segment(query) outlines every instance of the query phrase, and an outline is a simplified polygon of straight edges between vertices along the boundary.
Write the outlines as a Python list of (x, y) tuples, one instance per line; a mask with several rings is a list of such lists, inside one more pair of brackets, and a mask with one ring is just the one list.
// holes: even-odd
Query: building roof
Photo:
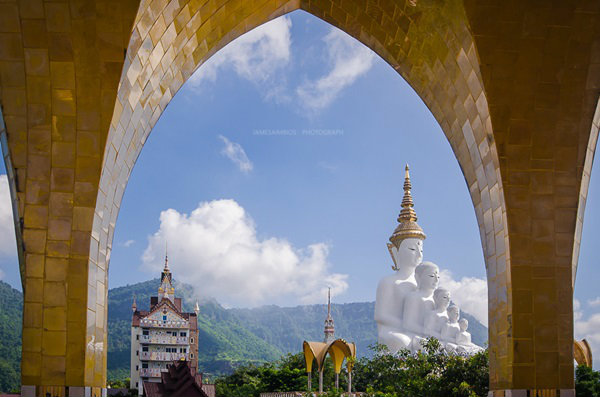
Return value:
[[(161, 308), (168, 307), (185, 320), (189, 321), (192, 316), (197, 317), (199, 310), (197, 303), (196, 304), (195, 313), (184, 313), (182, 307), (182, 299), (174, 297), (174, 289), (172, 283), (172, 275), (168, 266), (168, 257), (165, 255), (165, 266), (161, 275), (161, 284), (158, 290), (158, 296), (154, 296), (150, 297), (150, 307), (149, 311), (143, 310), (138, 310), (135, 297), (134, 295), (132, 306), (133, 313), (132, 320), (132, 326), (136, 327), (140, 327), (140, 320), (156, 312)], [(194, 321), (190, 321), (190, 329), (197, 329), (197, 325)]]
[(161, 373), (161, 383), (143, 381), (144, 394), (148, 397), (182, 396), (189, 397), (209, 397), (203, 390), (202, 385), (198, 383), (197, 378), (192, 375), (187, 361), (176, 361), (168, 367), (167, 372)]
[[(160, 301), (161, 305), (157, 304), (151, 307), (151, 311), (141, 310), (134, 310), (132, 318), (132, 326), (140, 327), (140, 320), (148, 316), (154, 312), (158, 309), (166, 305), (176, 312), (180, 316), (184, 319), (190, 322), (190, 329), (194, 330), (197, 329), (196, 321), (190, 321), (191, 318), (197, 317), (197, 314), (193, 312), (183, 312), (174, 304), (168, 299), (164, 298)], [(179, 301), (179, 307), (181, 307), (181, 299), (177, 298)]]

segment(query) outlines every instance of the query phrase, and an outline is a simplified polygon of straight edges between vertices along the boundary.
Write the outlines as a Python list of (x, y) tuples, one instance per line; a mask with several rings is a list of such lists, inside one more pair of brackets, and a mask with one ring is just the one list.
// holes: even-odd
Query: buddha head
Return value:
[(433, 299), (435, 304), (435, 308), (439, 310), (446, 310), (448, 307), (450, 303), (451, 297), (450, 293), (447, 289), (443, 288), (438, 288), (434, 291), (433, 295)]
[(459, 322), (460, 331), (463, 332), (465, 332), (468, 328), (468, 320), (464, 318), (461, 318)]
[(458, 320), (460, 316), (460, 310), (457, 305), (452, 305), (448, 307), (447, 312), (448, 318), (450, 323), (456, 323)]
[(397, 249), (395, 246), (391, 246), (392, 255), (396, 266), (396, 270), (400, 270), (400, 268), (414, 270), (421, 262), (423, 258), (423, 240), (416, 238), (408, 238), (403, 240), (402, 241)]
[(439, 270), (438, 266), (431, 262), (423, 262), (415, 268), (415, 277), (417, 284), (418, 289), (422, 291), (428, 291), (431, 293), (437, 288), (439, 280)]

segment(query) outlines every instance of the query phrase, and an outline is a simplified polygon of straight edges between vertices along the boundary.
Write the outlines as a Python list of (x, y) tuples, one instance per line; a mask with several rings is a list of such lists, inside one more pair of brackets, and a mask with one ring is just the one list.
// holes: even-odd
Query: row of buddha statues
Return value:
[(449, 290), (438, 286), (440, 277), (438, 266), (431, 262), (423, 262), (423, 241), (427, 237), (418, 224), (411, 193), (411, 186), (408, 165), (405, 172), (404, 194), (401, 213), (398, 218), (398, 225), (391, 237), (388, 249), (393, 261), (393, 273), (383, 278), (378, 284), (376, 296), (375, 315), (378, 331), (378, 343), (385, 345), (392, 354), (406, 348), (414, 353), (421, 350), (426, 339), (432, 337), (438, 338), (447, 353), (466, 354), (473, 354), (484, 349), (472, 343), (468, 327), (468, 320), (460, 317), (460, 308), (451, 302), (451, 296)]

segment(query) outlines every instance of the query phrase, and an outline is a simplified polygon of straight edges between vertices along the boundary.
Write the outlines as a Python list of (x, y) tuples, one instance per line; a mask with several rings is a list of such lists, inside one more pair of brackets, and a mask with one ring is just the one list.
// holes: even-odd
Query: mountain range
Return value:
[[(248, 309), (236, 308), (225, 308), (212, 298), (200, 302), (200, 313), (198, 318), (199, 338), (199, 366), (201, 371), (213, 375), (228, 373), (237, 366), (249, 363), (260, 363), (275, 360), (287, 353), (298, 353), (304, 340), (323, 340), (323, 325), (326, 315), (326, 305), (307, 305), (292, 307), (282, 307), (271, 305)], [(159, 282), (158, 278), (131, 285), (110, 289), (108, 295), (108, 379), (123, 379), (129, 376), (131, 309), (134, 296), (139, 310), (149, 310), (150, 295), (156, 295)], [(19, 385), (21, 335), (22, 301), (21, 292), (0, 281), (0, 391), (7, 391)], [(332, 304), (332, 315), (334, 319), (336, 336), (356, 343), (358, 357), (372, 353), (368, 347), (376, 342), (376, 325), (374, 321), (374, 302)], [(469, 320), (469, 329), (474, 343), (484, 345), (487, 341), (487, 328), (467, 313), (462, 312), (463, 316)], [(182, 297), (184, 311), (192, 311), (195, 303), (194, 290), (191, 285), (175, 281), (176, 296)]]

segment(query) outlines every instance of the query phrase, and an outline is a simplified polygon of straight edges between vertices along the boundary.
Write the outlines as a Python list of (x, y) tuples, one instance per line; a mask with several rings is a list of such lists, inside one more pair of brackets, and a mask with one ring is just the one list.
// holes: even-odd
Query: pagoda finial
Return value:
[(331, 289), (329, 286), (328, 291), (328, 317), (331, 317)]
[(198, 301), (196, 301), (194, 311), (196, 314), (197, 317), (199, 314), (200, 309), (199, 306)]
[(405, 179), (403, 188), (404, 190), (404, 194), (401, 206), (403, 207), (398, 217), (397, 221), (401, 223), (402, 222), (410, 221), (417, 222), (417, 217), (416, 213), (414, 209), (414, 203), (412, 198), (411, 189), (412, 187), (410, 179), (409, 167), (408, 164), (405, 167)]
[(165, 261), (164, 272), (169, 272), (168, 261), (168, 241), (164, 244), (166, 244), (165, 253)]
[(133, 297), (132, 310), (133, 312), (137, 311), (136, 297), (134, 293)]
[[(397, 219), (398, 225), (390, 238), (390, 242), (397, 247), (399, 247), (401, 241), (407, 238), (415, 238), (423, 240), (427, 237), (426, 236), (421, 227), (417, 224), (417, 215), (414, 209), (414, 204), (411, 191), (412, 187), (409, 170), (410, 170), (408, 163), (405, 167), (404, 194), (401, 206), (402, 208)], [(390, 245), (387, 247), (391, 249)]]

